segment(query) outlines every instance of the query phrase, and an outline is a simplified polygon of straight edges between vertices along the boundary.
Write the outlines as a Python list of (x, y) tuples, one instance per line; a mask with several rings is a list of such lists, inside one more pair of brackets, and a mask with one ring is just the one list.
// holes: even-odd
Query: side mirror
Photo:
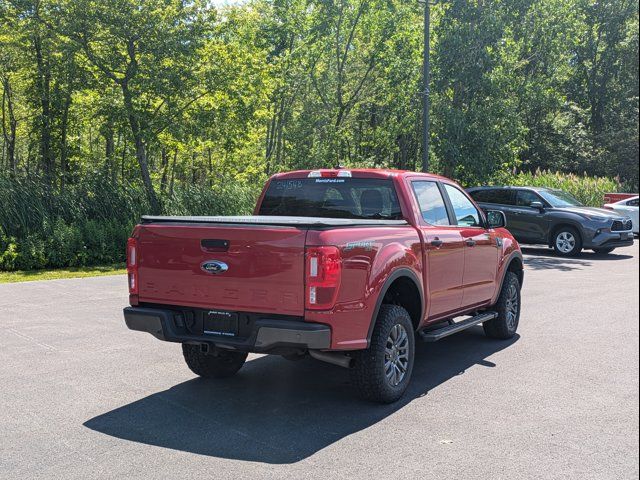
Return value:
[(487, 215), (487, 220), (489, 228), (503, 228), (507, 226), (507, 222), (505, 212), (494, 210), (486, 211)]
[(543, 211), (545, 208), (543, 203), (539, 201), (533, 201), (535, 202), (531, 202), (530, 207), (533, 208), (540, 210), (538, 211)]

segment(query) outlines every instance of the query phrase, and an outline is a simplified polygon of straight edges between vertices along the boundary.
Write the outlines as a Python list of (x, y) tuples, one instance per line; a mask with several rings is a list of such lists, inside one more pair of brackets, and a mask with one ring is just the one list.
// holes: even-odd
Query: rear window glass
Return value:
[(484, 203), (489, 203), (507, 205), (513, 205), (513, 191), (506, 189), (487, 189), (485, 190), (478, 190), (470, 192), (470, 194), (477, 202)]
[(402, 214), (393, 181), (384, 179), (342, 178), (306, 178), (300, 179), (275, 180), (270, 183), (259, 210), (259, 215), (367, 219), (402, 219)]

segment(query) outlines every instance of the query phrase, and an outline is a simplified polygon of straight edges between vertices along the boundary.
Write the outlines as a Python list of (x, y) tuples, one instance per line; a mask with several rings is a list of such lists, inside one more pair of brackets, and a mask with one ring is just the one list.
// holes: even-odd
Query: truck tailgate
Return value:
[(141, 225), (138, 230), (139, 261), (139, 298), (140, 302), (262, 313), (276, 312), (281, 314), (304, 315), (304, 254), (306, 229), (284, 226), (196, 224), (150, 224)]

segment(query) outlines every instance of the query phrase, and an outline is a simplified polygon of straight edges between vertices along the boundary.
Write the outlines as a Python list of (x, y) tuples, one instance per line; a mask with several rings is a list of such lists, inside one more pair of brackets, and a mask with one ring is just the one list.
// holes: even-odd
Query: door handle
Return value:
[(465, 242), (467, 246), (472, 247), (474, 247), (475, 246), (477, 242), (475, 240), (471, 239), (467, 239)]
[(438, 248), (442, 246), (444, 242), (441, 240), (437, 238), (436, 238), (430, 242), (431, 245)]

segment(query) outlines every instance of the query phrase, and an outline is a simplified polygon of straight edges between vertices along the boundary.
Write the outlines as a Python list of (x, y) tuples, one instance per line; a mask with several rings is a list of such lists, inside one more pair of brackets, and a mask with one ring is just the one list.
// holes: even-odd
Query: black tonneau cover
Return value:
[(162, 223), (166, 223), (187, 224), (191, 223), (204, 224), (229, 224), (247, 225), (245, 224), (280, 226), (329, 228), (334, 227), (371, 226), (399, 226), (408, 225), (405, 220), (360, 219), (327, 218), (317, 217), (274, 216), (142, 216), (141, 224)]

